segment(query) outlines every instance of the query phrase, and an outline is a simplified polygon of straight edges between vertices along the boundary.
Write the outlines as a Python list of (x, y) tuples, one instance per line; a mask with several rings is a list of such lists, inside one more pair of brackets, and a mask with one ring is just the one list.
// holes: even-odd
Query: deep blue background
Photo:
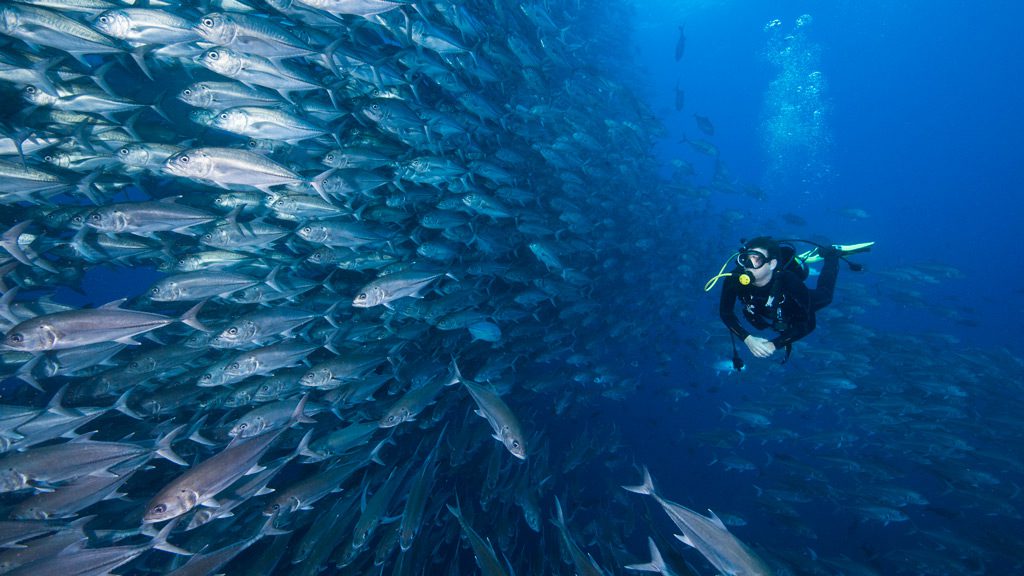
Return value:
[[(762, 56), (768, 39), (764, 24), (778, 17), (789, 30), (802, 13), (814, 17), (804, 34), (821, 48), (821, 71), (827, 80), (834, 180), (811, 194), (774, 189), (765, 201), (734, 195), (713, 197), (714, 206), (738, 209), (749, 217), (737, 223), (733, 237), (719, 238), (724, 252), (733, 250), (737, 239), (759, 233), (743, 224), (792, 212), (810, 222), (793, 232), (824, 236), (839, 242), (878, 241), (869, 263), (876, 271), (923, 264), (939, 264), (958, 268), (965, 277), (938, 285), (919, 286), (937, 306), (967, 306), (977, 311), (980, 328), (972, 329), (937, 321), (931, 329), (952, 331), (969, 341), (1004, 345), (1019, 354), (1024, 348), (1015, 323), (1006, 321), (1021, 293), (1022, 268), (1015, 259), (1024, 207), (1020, 192), (1024, 185), (1024, 120), (1018, 108), (1024, 97), (1020, 75), (1024, 44), (1018, 30), (1024, 11), (1022, 3), (947, 1), (934, 2), (639, 2), (638, 57), (647, 86), (640, 87), (669, 127), (670, 136), (660, 151), (666, 158), (695, 156), (688, 146), (676, 143), (680, 135), (699, 136), (691, 114), (709, 115), (717, 128), (714, 140), (734, 177), (769, 189), (761, 128), (765, 115), (765, 93), (776, 71)], [(904, 324), (880, 326), (897, 330), (920, 327), (935, 316), (895, 314)], [(673, 60), (678, 24), (686, 22), (687, 48), (681, 63)], [(678, 113), (672, 108), (676, 81), (686, 90), (686, 108)], [(870, 218), (851, 221), (840, 210), (855, 207), (868, 211)], [(708, 259), (708, 270), (717, 269), (716, 256)]]
[[(968, 347), (1005, 348), (1019, 358), (1024, 351), (1024, 341), (1019, 334), (1022, 272), (1019, 228), (1024, 219), (1024, 118), (1021, 114), (1023, 45), (1018, 27), (1024, 16), (1024, 4), (1007, 2), (849, 2), (638, 2), (638, 86), (670, 132), (656, 152), (667, 162), (682, 157), (698, 167), (695, 183), (708, 183), (713, 164), (679, 139), (700, 137), (692, 114), (708, 115), (717, 128), (713, 140), (733, 178), (766, 190), (763, 200), (741, 194), (713, 193), (707, 219), (678, 223), (719, 251), (694, 255), (707, 276), (714, 274), (741, 239), (767, 232), (851, 243), (871, 240), (879, 242), (871, 254), (855, 258), (869, 268), (863, 275), (840, 274), (837, 309), (860, 305), (842, 290), (855, 283), (877, 298), (856, 321), (877, 334), (898, 339), (936, 335), (913, 369), (927, 368), (930, 359), (970, 352)], [(663, 486), (664, 495), (688, 506), (744, 515), (751, 524), (733, 531), (743, 539), (779, 550), (800, 541), (823, 556), (844, 555), (859, 560), (924, 545), (913, 533), (918, 529), (951, 529), (968, 540), (988, 530), (1020, 533), (1020, 519), (986, 516), (975, 526), (969, 518), (948, 527), (940, 517), (914, 509), (909, 526), (864, 522), (823, 498), (801, 507), (800, 523), (815, 530), (816, 541), (801, 540), (794, 528), (755, 511), (753, 486), (770, 482), (761, 474), (776, 474), (771, 453), (790, 449), (785, 443), (760, 448), (747, 442), (739, 452), (757, 465), (761, 472), (726, 472), (709, 462), (730, 452), (712, 447), (706, 433), (725, 435), (738, 424), (720, 413), (725, 402), (753, 404), (802, 378), (811, 389), (818, 375), (799, 354), (800, 347), (867, 353), (884, 360), (885, 351), (848, 350), (829, 336), (829, 318), (799, 346), (794, 364), (781, 370), (753, 360), (745, 374), (715, 375), (707, 365), (728, 358), (728, 340), (717, 320), (718, 291), (698, 297), (698, 324), (678, 327), (684, 339), (706, 329), (713, 332), (699, 365), (677, 360), (668, 379), (692, 394), (675, 405), (660, 397), (639, 398), (624, 409), (622, 420), (638, 423), (625, 431)], [(832, 144), (825, 158), (834, 170), (832, 179), (807, 191), (781, 187), (771, 179), (762, 124), (772, 109), (767, 90), (779, 71), (763, 57), (769, 38), (764, 25), (777, 17), (787, 31), (801, 14), (811, 14), (814, 23), (802, 30), (804, 40), (820, 48), (820, 68), (827, 82), (828, 131)], [(937, 506), (960, 507), (935, 477), (925, 473), (903, 477), (896, 484), (926, 493)], [(1014, 420), (1019, 404), (991, 402), (972, 416), (983, 423), (991, 418)], [(773, 426), (811, 433), (836, 428), (828, 420), (796, 422), (773, 417)], [(1002, 430), (998, 444), (984, 449), (1017, 451), (1015, 430)], [(679, 25), (686, 22), (686, 56), (678, 63), (673, 56)], [(850, 448), (850, 457), (870, 459), (875, 438)], [(901, 372), (889, 365), (875, 373), (869, 387)], [(674, 110), (675, 84), (687, 92), (683, 111)], [(796, 214), (808, 222), (800, 227), (785, 222), (783, 214)], [(843, 211), (852, 207), (867, 211), (868, 218), (852, 219)], [(936, 398), (908, 398), (908, 402), (933, 403)], [(950, 434), (967, 434), (951, 422)], [(864, 386), (846, 398), (855, 403)], [(796, 453), (814, 466), (814, 456)], [(691, 288), (699, 293), (704, 277)], [(733, 218), (716, 216), (731, 209)], [(1020, 375), (1019, 365), (1007, 374)]]

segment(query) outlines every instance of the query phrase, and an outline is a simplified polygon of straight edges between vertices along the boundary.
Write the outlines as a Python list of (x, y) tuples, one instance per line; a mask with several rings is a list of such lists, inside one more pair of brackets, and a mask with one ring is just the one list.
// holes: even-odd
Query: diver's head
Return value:
[[(772, 238), (765, 236), (761, 236), (746, 242), (737, 255), (737, 263), (743, 268), (751, 283), (758, 287), (766, 285), (771, 279), (774, 271), (778, 265), (778, 257), (780, 250), (779, 244)], [(740, 280), (743, 284), (742, 274)]]

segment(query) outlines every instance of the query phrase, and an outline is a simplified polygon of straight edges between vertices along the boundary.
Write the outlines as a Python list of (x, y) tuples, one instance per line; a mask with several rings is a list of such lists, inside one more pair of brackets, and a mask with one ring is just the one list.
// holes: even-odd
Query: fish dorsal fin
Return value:
[(120, 305), (127, 301), (127, 298), (120, 298), (120, 299), (109, 302), (100, 306), (99, 309), (120, 309)]
[(94, 430), (89, 432), (76, 436), (68, 441), (68, 443), (84, 443), (91, 442), (94, 435), (99, 431)]
[(727, 528), (721, 519), (710, 509), (707, 509), (710, 515), (710, 519), (715, 525), (723, 530), (727, 530)]

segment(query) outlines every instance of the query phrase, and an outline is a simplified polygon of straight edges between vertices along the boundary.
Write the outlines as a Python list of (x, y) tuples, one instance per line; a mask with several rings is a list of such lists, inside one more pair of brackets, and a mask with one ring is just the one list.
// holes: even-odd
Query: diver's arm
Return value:
[(810, 292), (804, 283), (794, 274), (786, 274), (783, 278), (784, 284), (782, 288), (786, 298), (784, 305), (784, 316), (787, 322), (787, 328), (771, 341), (778, 350), (810, 334), (816, 326), (816, 321), (814, 313), (810, 307)]
[(737, 289), (737, 285), (733, 278), (727, 278), (723, 283), (720, 301), (720, 318), (730, 332), (742, 340), (751, 334), (743, 328), (738, 319), (735, 313), (735, 304), (738, 297)]

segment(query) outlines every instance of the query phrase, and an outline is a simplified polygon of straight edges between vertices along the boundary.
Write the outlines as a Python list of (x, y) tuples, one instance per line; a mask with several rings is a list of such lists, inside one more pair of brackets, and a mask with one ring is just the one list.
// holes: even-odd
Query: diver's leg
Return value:
[(815, 290), (811, 294), (811, 308), (814, 312), (827, 306), (832, 302), (838, 274), (839, 264), (839, 254), (831, 254), (825, 257), (822, 270), (819, 276)]

